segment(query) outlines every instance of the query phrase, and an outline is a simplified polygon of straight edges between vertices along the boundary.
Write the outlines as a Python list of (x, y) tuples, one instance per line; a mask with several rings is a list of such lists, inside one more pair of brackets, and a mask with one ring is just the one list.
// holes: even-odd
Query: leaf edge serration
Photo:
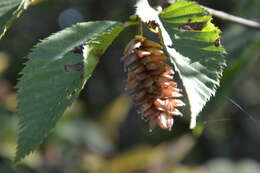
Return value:
[[(31, 54), (30, 52), (28, 56), (30, 60), (26, 62), (25, 65), (24, 69), (19, 73), (23, 75), (19, 80), (20, 80), (16, 87), (16, 88), (20, 89), (18, 91), (18, 98), (22, 95), (20, 90), (21, 90), (22, 85), (23, 77), (27, 72), (26, 71), (31, 62), (33, 56), (33, 52), (34, 52), (40, 47), (45, 44), (48, 44), (48, 41), (52, 39), (54, 37), (58, 35), (71, 29), (71, 28), (81, 26), (79, 25), (83, 23), (78, 23), (80, 24), (76, 24), (71, 27), (58, 32), (51, 35), (45, 39), (42, 40), (31, 49)], [(35, 150), (43, 141), (48, 135), (51, 129), (55, 126), (56, 122), (55, 123), (48, 131), (44, 133), (42, 139), (41, 137), (41, 141), (38, 141), (39, 144), (35, 147), (28, 150), (24, 152), (23, 151), (19, 141), (22, 135), (23, 131), (23, 125), (20, 118), (19, 117), (18, 132), (18, 144), (16, 150), (16, 156), (14, 162), (16, 163)], [(94, 34), (88, 39), (84, 40), (84, 44), (92, 40), (96, 37), (100, 35), (112, 32), (112, 30), (118, 27), (121, 27), (118, 32), (112, 39), (113, 40), (116, 38), (119, 33), (123, 30), (123, 26), (122, 23), (113, 21), (94, 21), (91, 23), (100, 22), (111, 22), (115, 24), (106, 28), (104, 32)], [(82, 43), (82, 39), (74, 45), (66, 49), (61, 57), (66, 55), (66, 53), (71, 51), (72, 50), (74, 46), (78, 45), (78, 43)], [(86, 79), (82, 82), (77, 94), (79, 94), (80, 90), (82, 89), (87, 79)], [(18, 100), (18, 116), (22, 116), (20, 115), (19, 114), (19, 99)], [(63, 113), (60, 113), (63, 114), (65, 110), (64, 109)], [(90, 22), (86, 22), (84, 23), (88, 23)], [(88, 57), (84, 57), (84, 59), (86, 58)], [(69, 107), (70, 105), (66, 106)]]

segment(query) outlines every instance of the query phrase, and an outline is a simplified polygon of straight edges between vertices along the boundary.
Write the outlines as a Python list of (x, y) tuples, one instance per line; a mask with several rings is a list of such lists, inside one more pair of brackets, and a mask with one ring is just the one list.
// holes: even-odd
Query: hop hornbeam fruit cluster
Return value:
[(186, 105), (178, 98), (182, 97), (181, 90), (177, 88), (177, 84), (173, 80), (174, 71), (172, 67), (166, 64), (165, 62), (168, 58), (165, 56), (161, 45), (153, 41), (147, 39), (141, 36), (136, 36), (130, 42), (125, 49), (123, 59), (125, 72), (128, 72), (127, 88), (132, 96), (135, 104), (138, 105), (138, 111), (141, 115), (142, 119), (149, 120), (149, 125), (151, 129), (158, 125), (163, 129), (167, 129), (171, 130), (174, 123), (174, 116), (180, 116), (183, 114), (176, 108)]

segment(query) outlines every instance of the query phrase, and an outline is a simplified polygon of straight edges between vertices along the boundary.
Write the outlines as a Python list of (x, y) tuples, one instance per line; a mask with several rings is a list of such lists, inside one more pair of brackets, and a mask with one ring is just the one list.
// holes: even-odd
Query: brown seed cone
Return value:
[(182, 114), (177, 108), (185, 105), (181, 100), (176, 98), (182, 97), (181, 90), (177, 88), (177, 84), (173, 80), (174, 71), (172, 67), (168, 65), (164, 62), (167, 58), (162, 50), (162, 46), (155, 42), (146, 39), (141, 36), (137, 36), (132, 40), (130, 42), (124, 51), (124, 55), (122, 59), (124, 63), (124, 70), (128, 73), (127, 88), (130, 92), (134, 100), (135, 104), (139, 106), (139, 111), (143, 119), (149, 120), (150, 128), (154, 128), (157, 124), (162, 128), (171, 130), (174, 122), (173, 117), (176, 116), (181, 116)]

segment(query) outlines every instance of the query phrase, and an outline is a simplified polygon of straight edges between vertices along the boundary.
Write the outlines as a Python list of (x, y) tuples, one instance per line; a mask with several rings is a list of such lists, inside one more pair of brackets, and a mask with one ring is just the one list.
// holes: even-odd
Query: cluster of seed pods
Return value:
[(174, 116), (180, 116), (183, 114), (176, 108), (186, 105), (178, 98), (182, 97), (181, 90), (177, 88), (177, 84), (173, 80), (174, 71), (172, 67), (166, 64), (165, 62), (168, 58), (165, 56), (161, 45), (153, 41), (147, 39), (141, 36), (136, 36), (127, 46), (124, 52), (122, 59), (124, 63), (124, 68), (128, 75), (127, 84), (127, 88), (133, 98), (134, 102), (138, 107), (138, 111), (143, 119), (149, 120), (149, 125), (152, 130), (157, 124), (162, 128), (171, 130), (174, 122)]

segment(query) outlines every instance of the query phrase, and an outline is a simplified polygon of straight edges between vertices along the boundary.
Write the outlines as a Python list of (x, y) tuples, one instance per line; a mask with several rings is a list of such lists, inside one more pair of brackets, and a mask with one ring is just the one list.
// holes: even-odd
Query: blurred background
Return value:
[[(124, 89), (126, 78), (120, 58), (125, 45), (132, 39), (137, 29), (136, 27), (131, 27), (122, 32), (102, 57), (96, 69), (79, 98), (65, 114), (39, 149), (29, 156), (14, 168), (11, 162), (14, 157), (17, 136), (15, 131), (17, 127), (16, 104), (16, 91), (15, 86), (27, 55), (31, 48), (40, 40), (56, 32), (77, 22), (96, 20), (110, 20), (127, 21), (129, 16), (134, 13), (135, 0), (124, 1), (120, 0), (47, 0), (30, 7), (12, 26), (5, 37), (0, 42), (0, 173), (99, 173), (103, 172), (110, 173), (249, 173), (259, 173), (260, 167), (260, 37), (260, 31), (217, 19), (213, 21), (223, 31), (222, 42), (228, 53), (227, 58), (228, 65), (226, 69), (216, 96), (208, 103), (200, 116), (197, 128), (193, 131), (189, 130), (189, 115), (183, 115), (188, 118), (177, 118), (172, 131), (167, 131), (157, 128), (150, 132), (147, 123), (141, 121), (127, 94)], [(243, 17), (260, 21), (260, 0), (210, 0), (206, 1), (198, 0), (200, 4)], [(154, 5), (160, 1), (153, 1)]]

